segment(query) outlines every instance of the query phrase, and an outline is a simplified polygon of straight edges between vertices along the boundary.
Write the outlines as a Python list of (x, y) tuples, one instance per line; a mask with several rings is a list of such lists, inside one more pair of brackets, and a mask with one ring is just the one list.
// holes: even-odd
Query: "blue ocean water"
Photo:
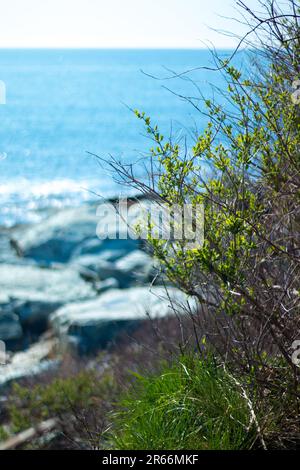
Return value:
[[(128, 107), (145, 111), (167, 136), (171, 130), (176, 139), (185, 134), (192, 140), (196, 127), (200, 130), (204, 127), (204, 117), (186, 102), (166, 89), (189, 96), (197, 96), (198, 92), (194, 84), (189, 79), (193, 79), (203, 95), (209, 97), (212, 93), (210, 83), (220, 87), (225, 86), (220, 75), (206, 70), (198, 70), (182, 78), (158, 80), (147, 75), (163, 78), (172, 76), (170, 70), (179, 73), (204, 65), (212, 65), (210, 53), (204, 50), (2, 50), (0, 52), (0, 78), (6, 85), (6, 105), (0, 105), (0, 225), (9, 225), (39, 219), (43, 209), (52, 206), (72, 205), (95, 197), (94, 192), (106, 196), (116, 195), (122, 190), (87, 152), (93, 152), (106, 159), (110, 154), (127, 162), (137, 161), (141, 153), (146, 151), (151, 145), (144, 135), (144, 129)], [(224, 57), (230, 53), (223, 50)]]

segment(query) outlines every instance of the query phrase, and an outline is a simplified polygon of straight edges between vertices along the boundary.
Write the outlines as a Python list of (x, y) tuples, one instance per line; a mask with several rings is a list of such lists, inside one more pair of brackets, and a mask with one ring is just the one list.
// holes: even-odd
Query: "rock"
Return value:
[[(22, 266), (18, 265), (14, 265), (0, 264), (0, 307), (10, 314), (16, 314), (19, 322), (26, 329), (30, 329), (31, 333), (40, 333), (46, 329), (49, 315), (59, 307), (66, 303), (92, 298), (96, 296), (96, 292), (91, 285), (83, 281), (78, 273), (73, 268), (53, 269), (44, 269), (34, 266), (26, 265)], [(15, 322), (15, 332), (19, 331)], [(12, 329), (13, 322), (10, 325)]]
[(49, 355), (53, 350), (56, 347), (57, 341), (52, 339), (44, 340), (31, 346), (27, 351), (17, 353), (12, 356), (5, 365), (0, 365), (0, 386), (7, 384), (13, 380), (15, 380), (39, 374), (57, 366), (59, 362), (56, 360), (51, 360), (47, 359)]
[(79, 270), (79, 272), (84, 279), (92, 281), (99, 280), (104, 280), (108, 278), (114, 278), (117, 282), (120, 288), (127, 288), (134, 284), (144, 284), (152, 280), (155, 274), (154, 263), (153, 259), (146, 253), (140, 250), (134, 250), (114, 262), (102, 258), (102, 252), (98, 255), (83, 255), (77, 258), (72, 264), (74, 266)]
[(0, 340), (4, 341), (8, 346), (12, 343), (16, 342), (22, 338), (23, 332), (19, 319), (17, 315), (13, 313), (5, 312), (3, 307), (0, 306)]
[(16, 252), (11, 245), (10, 240), (11, 232), (9, 229), (5, 229), (2, 227), (0, 227), (0, 263), (6, 262), (13, 263), (18, 259), (17, 256)]
[(81, 255), (70, 265), (77, 269), (83, 278), (89, 280), (103, 280), (107, 278), (112, 277), (116, 278), (118, 271), (114, 263), (104, 260), (98, 255)]
[(110, 262), (114, 262), (129, 253), (137, 249), (140, 244), (140, 240), (126, 239), (108, 239), (100, 240), (97, 238), (93, 239), (85, 240), (76, 247), (72, 255), (72, 259), (75, 259), (83, 255), (90, 255), (99, 254), (102, 259)]
[[(161, 287), (155, 287), (151, 289), (144, 287), (137, 287), (124, 290), (114, 289), (108, 291), (99, 297), (93, 300), (75, 303), (64, 306), (51, 315), (50, 322), (62, 343), (72, 344), (83, 354), (105, 347), (108, 343), (115, 339), (121, 330), (131, 330), (137, 326), (149, 316), (153, 319), (160, 318), (172, 313), (170, 301), (178, 312), (182, 313), (187, 303), (188, 298), (184, 293), (175, 288), (170, 288), (167, 295), (165, 289)], [(195, 305), (194, 299), (189, 299), (191, 306)]]
[[(104, 222), (103, 213), (100, 208), (106, 205), (85, 204), (78, 208), (66, 209), (60, 211), (41, 222), (26, 229), (16, 229), (11, 236), (11, 243), (19, 253), (22, 253), (24, 257), (33, 259), (37, 261), (50, 264), (54, 262), (66, 263), (73, 257), (89, 254), (104, 252), (110, 257), (110, 261), (114, 261), (119, 257), (137, 248), (139, 241), (130, 239), (110, 239), (114, 236), (124, 238), (124, 233), (116, 230), (116, 213), (109, 213)], [(100, 239), (96, 236), (101, 232), (101, 226), (108, 226), (106, 238)]]
[(135, 250), (118, 260), (115, 265), (117, 270), (130, 279), (138, 281), (140, 283), (144, 283), (150, 281), (154, 277), (155, 273), (154, 260), (146, 253), (140, 250)]
[(112, 278), (109, 278), (102, 281), (97, 282), (94, 286), (97, 291), (98, 294), (102, 293), (110, 289), (117, 289), (120, 287), (118, 282), (116, 279)]
[(47, 219), (26, 229), (15, 230), (13, 237), (23, 256), (32, 258), (38, 261), (50, 262), (67, 262), (70, 258), (74, 248), (84, 240), (91, 238), (96, 238), (96, 229), (97, 223), (96, 210), (95, 206), (83, 205), (82, 207), (62, 210), (51, 216)]
[(47, 329), (48, 325), (48, 321), (49, 315), (61, 306), (64, 302), (36, 301), (20, 301), (13, 304), (12, 305), (13, 310), (17, 315), (23, 328), (24, 333), (27, 333), (31, 336), (35, 337), (39, 335)]
[(30, 301), (56, 303), (64, 303), (88, 298), (96, 296), (91, 286), (83, 281), (76, 270), (69, 267), (60, 269), (52, 269), (40, 268), (36, 266), (24, 265), (14, 265), (0, 264), (0, 284), (1, 288), (0, 295), (0, 303), (4, 303), (12, 299), (16, 299)]

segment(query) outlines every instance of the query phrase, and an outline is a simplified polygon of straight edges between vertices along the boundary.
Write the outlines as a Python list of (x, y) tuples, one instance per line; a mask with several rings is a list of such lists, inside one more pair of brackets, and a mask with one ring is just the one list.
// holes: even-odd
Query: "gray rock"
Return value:
[(140, 250), (135, 250), (118, 260), (115, 265), (117, 270), (125, 276), (126, 276), (130, 279), (135, 280), (140, 283), (144, 283), (150, 281), (154, 277), (155, 271), (154, 260), (146, 253)]
[(11, 299), (16, 299), (30, 301), (56, 303), (64, 303), (88, 298), (96, 296), (91, 286), (83, 281), (76, 270), (69, 267), (60, 269), (50, 269), (27, 265), (14, 265), (0, 264), (0, 303), (8, 302)]
[(6, 344), (10, 344), (19, 340), (22, 338), (23, 332), (18, 316), (16, 314), (3, 311), (3, 308), (0, 307), (0, 340), (4, 341)]
[(95, 287), (98, 293), (99, 294), (104, 292), (110, 289), (117, 289), (120, 287), (118, 281), (114, 278), (109, 278), (102, 281), (97, 282), (94, 287)]
[(102, 259), (110, 262), (114, 262), (124, 256), (133, 251), (137, 249), (140, 244), (140, 240), (126, 239), (108, 239), (100, 240), (97, 238), (92, 238), (88, 240), (85, 240), (77, 246), (74, 250), (72, 254), (72, 259), (75, 259), (84, 255), (93, 255), (97, 254), (101, 255)]
[(63, 305), (63, 302), (39, 301), (18, 301), (11, 304), (12, 309), (17, 315), (25, 333), (30, 333), (29, 337), (30, 336), (37, 336), (46, 330), (48, 326), (48, 321), (49, 315)]
[(84, 205), (82, 207), (62, 210), (51, 216), (46, 220), (34, 225), (27, 229), (16, 230), (13, 237), (19, 249), (25, 257), (29, 257), (38, 261), (51, 262), (67, 262), (70, 258), (75, 247), (83, 241), (93, 237), (96, 238), (96, 228), (97, 224), (96, 209), (94, 206)]
[(103, 259), (102, 254), (94, 255), (83, 255), (75, 259), (72, 264), (74, 266), (78, 269), (82, 277), (87, 280), (104, 280), (108, 278), (115, 278), (120, 288), (127, 288), (134, 284), (144, 284), (150, 281), (154, 276), (155, 271), (153, 259), (146, 253), (141, 250), (134, 250), (114, 262)]
[(78, 269), (82, 277), (88, 279), (103, 280), (110, 277), (116, 277), (118, 272), (118, 271), (114, 263), (102, 259), (101, 255), (82, 255), (72, 262), (71, 266), (72, 266), (76, 269)]
[[(155, 287), (151, 289), (144, 287), (136, 287), (124, 290), (113, 289), (108, 291), (96, 299), (88, 301), (75, 303), (64, 306), (51, 315), (50, 322), (62, 342), (76, 345), (80, 353), (87, 353), (104, 347), (116, 337), (120, 331), (133, 329), (148, 317), (153, 318), (160, 318), (172, 314), (171, 302), (177, 313), (182, 313), (187, 305), (188, 298), (184, 293), (175, 288), (170, 288), (167, 295), (165, 289), (161, 287)], [(191, 306), (195, 305), (194, 299), (189, 299)]]
[(12, 247), (10, 241), (11, 232), (9, 229), (5, 229), (0, 227), (0, 263), (6, 262), (13, 263), (17, 260), (17, 255), (15, 251)]
[(9, 314), (16, 314), (19, 321), (23, 327), (30, 328), (32, 332), (41, 333), (47, 326), (48, 318), (50, 314), (65, 303), (92, 298), (96, 296), (96, 293), (92, 286), (82, 280), (78, 272), (70, 268), (56, 269), (44, 269), (34, 266), (26, 265), (22, 266), (18, 265), (14, 265), (0, 264), (0, 308)]
[[(26, 229), (16, 229), (12, 235), (12, 244), (18, 252), (27, 258), (31, 258), (39, 262), (50, 263), (57, 262), (64, 263), (68, 262), (71, 258), (87, 254), (93, 254), (103, 252), (109, 253), (110, 261), (115, 261), (119, 257), (133, 250), (138, 246), (139, 242), (131, 239), (111, 239), (114, 236), (119, 237), (120, 233), (116, 231), (115, 215), (111, 213), (105, 221), (101, 222), (101, 211), (98, 210), (101, 205), (96, 205), (86, 204), (78, 208), (66, 209), (60, 211), (41, 222)], [(96, 236), (102, 224), (108, 227), (106, 239), (100, 239)], [(121, 238), (124, 234), (121, 233)]]
[(0, 366), (1, 370), (0, 379), (0, 387), (5, 385), (12, 381), (39, 374), (57, 366), (59, 362), (56, 360), (52, 360), (48, 359), (49, 354), (52, 352), (56, 345), (56, 340), (44, 340), (33, 345), (26, 351), (17, 353), (7, 360), (7, 364)]

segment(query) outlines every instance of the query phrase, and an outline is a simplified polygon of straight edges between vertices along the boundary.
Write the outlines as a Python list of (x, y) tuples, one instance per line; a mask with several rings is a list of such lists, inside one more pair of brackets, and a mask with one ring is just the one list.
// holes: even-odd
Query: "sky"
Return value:
[[(0, 47), (83, 48), (195, 48), (204, 47), (203, 41), (212, 43), (218, 48), (230, 48), (236, 44), (236, 40), (217, 33), (210, 28), (229, 31), (240, 34), (245, 30), (240, 23), (224, 19), (224, 17), (237, 17), (236, 0), (0, 0)], [(248, 0), (246, 4), (253, 5), (256, 0)]]

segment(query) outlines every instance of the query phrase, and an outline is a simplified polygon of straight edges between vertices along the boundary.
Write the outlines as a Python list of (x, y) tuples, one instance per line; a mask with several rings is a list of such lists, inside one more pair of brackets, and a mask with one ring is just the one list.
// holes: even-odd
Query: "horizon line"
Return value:
[[(151, 47), (149, 46), (143, 47), (127, 46), (129, 47), (119, 46), (108, 46), (104, 47), (98, 46), (62, 46), (26, 46), (8, 46), (2, 47), (1, 45), (0, 50), (186, 50), (201, 51), (199, 50), (211, 51), (210, 47), (180, 47), (182, 46), (174, 47), (176, 46), (168, 47)], [(213, 48), (217, 50), (231, 51), (236, 49), (236, 47), (223, 47), (218, 47)]]

